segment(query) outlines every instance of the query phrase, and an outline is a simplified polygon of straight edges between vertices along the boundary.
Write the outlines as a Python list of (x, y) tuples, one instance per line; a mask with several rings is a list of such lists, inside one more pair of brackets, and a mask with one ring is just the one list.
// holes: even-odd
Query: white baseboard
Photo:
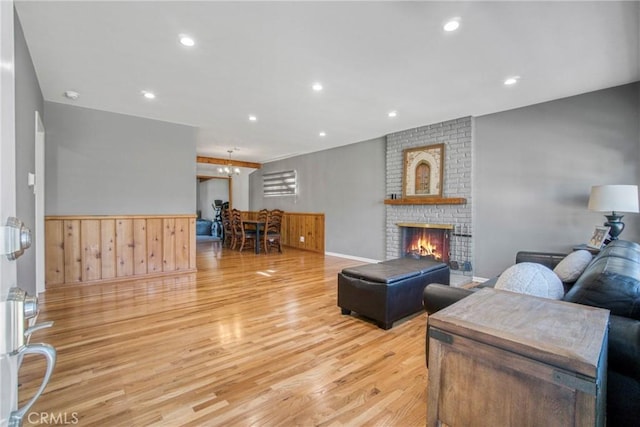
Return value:
[(491, 279), (481, 277), (473, 276), (473, 279), (471, 279), (475, 282), (483, 283)]
[(381, 261), (379, 260), (371, 259), (360, 257), (349, 255), (337, 253), (329, 252), (325, 252), (325, 255), (348, 259), (358, 261), (370, 263), (377, 263)]

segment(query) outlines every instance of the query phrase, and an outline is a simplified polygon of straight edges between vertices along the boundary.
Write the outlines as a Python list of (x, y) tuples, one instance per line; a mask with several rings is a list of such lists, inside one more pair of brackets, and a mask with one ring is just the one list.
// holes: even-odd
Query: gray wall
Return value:
[[(32, 188), (27, 185), (28, 172), (35, 172), (35, 111), (43, 112), (43, 97), (21, 26), (16, 14), (14, 12), (15, 38), (15, 90), (16, 148), (16, 215), (33, 231), (33, 239), (35, 243), (35, 199)], [(19, 285), (31, 295), (36, 295), (35, 260), (35, 250), (33, 246), (17, 261), (17, 278)]]
[[(640, 147), (640, 83), (622, 86), (475, 118), (474, 123), (474, 249), (475, 275), (488, 278), (498, 274), (514, 262), (517, 250), (570, 251), (573, 245), (586, 242), (597, 225), (602, 225), (605, 219), (602, 213), (587, 211), (587, 204), (591, 186), (601, 184), (640, 184), (640, 171), (638, 154)], [(627, 227), (620, 238), (636, 241), (640, 241), (640, 215), (628, 213), (623, 220)]]
[(45, 101), (46, 157), (46, 215), (179, 214), (195, 214), (196, 196), (196, 147), (195, 143), (196, 129), (192, 127)]
[[(385, 195), (385, 138), (380, 138), (354, 144), (268, 163), (250, 175), (250, 210), (278, 208), (289, 212), (317, 212), (325, 214), (325, 250), (329, 252), (370, 259), (381, 260), (385, 258), (384, 249), (385, 212), (383, 202)], [(297, 197), (278, 197), (264, 198), (262, 191), (262, 173), (296, 169), (298, 176), (299, 193)]]

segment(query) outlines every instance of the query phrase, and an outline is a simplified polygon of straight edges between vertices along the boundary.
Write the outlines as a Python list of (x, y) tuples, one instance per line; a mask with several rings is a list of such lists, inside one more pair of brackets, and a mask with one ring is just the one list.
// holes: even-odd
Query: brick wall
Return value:
[[(443, 197), (463, 197), (467, 199), (467, 203), (463, 205), (386, 205), (386, 259), (392, 259), (400, 256), (400, 231), (397, 222), (407, 222), (453, 224), (458, 234), (463, 231), (467, 234), (472, 234), (472, 181), (472, 117), (466, 117), (403, 131), (387, 135), (386, 140), (386, 198), (395, 193), (400, 197), (402, 193), (403, 157), (403, 149), (445, 143), (444, 176)], [(453, 237), (451, 243), (451, 260), (472, 262), (471, 237)], [(473, 271), (468, 271), (463, 274), (471, 275)], [(459, 270), (451, 273), (464, 273)]]

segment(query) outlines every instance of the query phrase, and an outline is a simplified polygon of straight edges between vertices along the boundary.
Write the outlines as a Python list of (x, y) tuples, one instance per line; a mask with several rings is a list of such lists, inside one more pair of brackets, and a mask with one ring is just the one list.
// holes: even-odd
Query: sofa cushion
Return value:
[(496, 283), (495, 288), (515, 292), (551, 299), (561, 299), (564, 294), (564, 289), (562, 283), (557, 275), (549, 268), (540, 264), (524, 262), (511, 266), (501, 274)]
[(577, 250), (566, 256), (553, 270), (558, 276), (563, 283), (575, 283), (577, 280), (592, 260), (593, 256), (588, 250)]
[(608, 309), (612, 314), (630, 318), (640, 320), (640, 245), (633, 242), (617, 240), (606, 246), (590, 264), (564, 298), (566, 301)]

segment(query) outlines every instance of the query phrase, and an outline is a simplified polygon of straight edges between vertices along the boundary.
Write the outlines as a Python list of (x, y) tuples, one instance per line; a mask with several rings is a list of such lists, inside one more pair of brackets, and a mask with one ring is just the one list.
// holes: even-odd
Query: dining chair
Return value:
[(266, 223), (269, 212), (267, 209), (261, 209), (258, 213), (257, 220), (260, 222)]
[(284, 211), (277, 209), (270, 211), (266, 222), (264, 233), (264, 241), (263, 245), (265, 253), (268, 253), (269, 247), (277, 247), (279, 252), (282, 253), (281, 238), (281, 227)]
[(254, 249), (255, 248), (256, 242), (256, 235), (255, 231), (247, 230), (245, 229), (240, 210), (234, 209), (232, 212), (232, 225), (233, 229), (234, 241), (232, 248), (234, 250), (238, 243), (240, 244), (239, 250), (241, 253), (248, 243), (252, 243)]
[(221, 214), (221, 218), (223, 229), (223, 246), (227, 244), (227, 247), (232, 248), (234, 243), (234, 237), (232, 225), (231, 220), (231, 214), (229, 208), (225, 209), (222, 209)]
[(241, 241), (242, 235), (241, 229), (242, 225), (242, 220), (240, 211), (236, 209), (232, 209), (230, 215), (230, 220), (232, 231), (232, 240), (231, 249), (236, 249), (237, 244)]
[[(262, 226), (260, 230), (262, 233), (264, 225), (266, 223), (268, 214), (270, 212), (266, 209), (262, 209), (257, 213), (256, 220), (262, 223)], [(249, 224), (245, 224), (245, 230), (255, 231), (256, 227), (260, 227), (260, 225)], [(251, 218), (246, 218), (249, 219)]]

